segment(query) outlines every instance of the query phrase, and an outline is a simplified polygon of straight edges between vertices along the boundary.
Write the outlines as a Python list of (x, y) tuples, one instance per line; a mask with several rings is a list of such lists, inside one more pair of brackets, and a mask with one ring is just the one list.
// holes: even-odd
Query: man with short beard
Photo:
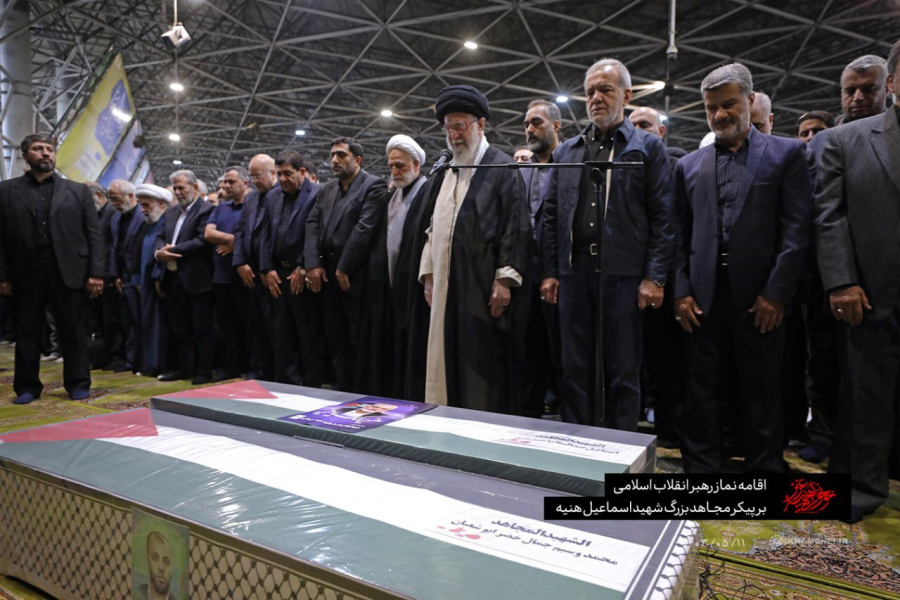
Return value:
[(215, 300), (215, 310), (225, 352), (225, 365), (222, 371), (214, 374), (212, 381), (216, 382), (239, 377), (245, 372), (249, 331), (248, 300), (249, 292), (232, 266), (235, 238), (234, 233), (243, 214), (243, 201), (249, 181), (246, 167), (238, 165), (228, 167), (220, 180), (222, 199), (211, 214), (204, 233), (204, 239), (215, 246), (213, 283)]
[(107, 271), (104, 275), (104, 290), (98, 297), (91, 300), (93, 322), (90, 333), (102, 340), (105, 354), (101, 361), (91, 366), (94, 368), (99, 367), (105, 370), (112, 370), (125, 364), (125, 343), (119, 320), (119, 295), (114, 288), (114, 281), (108, 273), (109, 253), (112, 247), (112, 240), (109, 223), (117, 212), (108, 200), (108, 193), (98, 182), (87, 182), (86, 184), (91, 191), (99, 220), (104, 243), (104, 251), (108, 254), (103, 258)]
[(18, 324), (13, 387), (17, 395), (14, 404), (27, 404), (41, 397), (43, 387), (39, 375), (41, 340), (48, 305), (53, 307), (62, 351), (64, 387), (74, 401), (88, 399), (91, 382), (88, 359), (86, 322), (83, 313), (88, 293), (95, 298), (102, 292), (106, 267), (104, 260), (106, 255), (96, 209), (87, 186), (67, 180), (55, 174), (56, 149), (54, 140), (42, 134), (31, 134), (22, 141), (21, 150), (29, 169), (23, 176), (0, 182), (0, 294), (12, 295)]
[[(425, 300), (431, 308), (425, 337), (411, 330), (412, 352), (427, 353), (424, 387), (425, 402), (510, 414), (521, 412), (522, 393), (520, 373), (524, 367), (524, 332), (529, 308), (533, 242), (522, 178), (510, 169), (446, 169), (429, 181), (423, 193), (423, 217), (417, 226), (427, 232), (419, 269)], [(484, 132), (491, 113), (486, 96), (470, 85), (457, 85), (444, 88), (437, 96), (435, 114), (446, 135), (455, 165), (503, 164), (511, 162), (510, 156), (490, 146)]]
[(119, 309), (119, 321), (125, 341), (125, 363), (117, 366), (114, 371), (119, 372), (140, 370), (142, 362), (141, 352), (140, 297), (139, 299), (141, 246), (146, 226), (145, 220), (139, 213), (133, 183), (125, 180), (115, 180), (110, 185), (108, 192), (109, 201), (117, 211), (110, 223), (112, 243), (109, 272), (114, 286), (114, 292), (120, 296)]
[(273, 347), (275, 358), (275, 382), (318, 387), (324, 383), (326, 372), (326, 360), (323, 345), (318, 341), (324, 338), (321, 297), (312, 293), (304, 293), (305, 285), (304, 250), (307, 221), (320, 187), (307, 179), (303, 157), (297, 151), (285, 151), (278, 155), (275, 161), (280, 190), (271, 192), (268, 197), (269, 224), (262, 234), (260, 257), (260, 270), (263, 274), (263, 282), (271, 294), (270, 304), (273, 315)]
[(786, 307), (805, 273), (810, 235), (812, 183), (804, 144), (796, 140), (761, 134), (750, 122), (750, 111), (755, 98), (750, 70), (737, 62), (712, 71), (702, 82), (701, 89), (710, 129), (715, 133), (716, 143), (688, 155), (679, 162), (676, 174), (676, 200), (680, 234), (676, 252), (674, 288), (676, 319), (688, 335), (688, 380), (684, 411), (685, 428), (682, 449), (686, 473), (717, 473), (723, 460), (719, 395), (730, 367), (738, 374), (738, 411), (745, 452), (743, 471), (753, 473), (777, 473), (786, 470), (782, 455), (782, 412), (779, 389), (785, 334), (782, 324)]
[(325, 340), (336, 378), (336, 389), (347, 391), (353, 389), (354, 359), (357, 353), (362, 295), (367, 275), (366, 266), (378, 228), (383, 226), (384, 206), (387, 201), (387, 187), (384, 181), (362, 170), (363, 148), (355, 139), (342, 137), (332, 140), (331, 153), (332, 170), (336, 178), (320, 188), (318, 198), (308, 217), (304, 253), (307, 285), (313, 293), (324, 293)]
[(134, 190), (146, 225), (141, 243), (140, 254), (140, 269), (137, 289), (140, 299), (140, 313), (142, 362), (140, 366), (134, 365), (145, 376), (158, 377), (166, 365), (168, 341), (168, 328), (165, 322), (165, 301), (157, 292), (157, 286), (161, 271), (161, 266), (155, 259), (155, 241), (163, 226), (162, 216), (171, 205), (173, 198), (171, 193), (165, 188), (151, 184), (141, 184)]
[(169, 175), (178, 205), (166, 210), (162, 229), (157, 238), (155, 257), (160, 263), (164, 263), (160, 280), (160, 292), (167, 300), (168, 324), (178, 352), (178, 363), (175, 370), (158, 376), (160, 381), (190, 379), (194, 386), (211, 382), (214, 353), (214, 337), (212, 279), (213, 274), (212, 249), (203, 239), (206, 223), (214, 207), (200, 198), (199, 182), (194, 173), (188, 170), (180, 170)]
[[(527, 382), (523, 406), (523, 415), (540, 418), (546, 410), (552, 410), (552, 402), (559, 397), (558, 383), (561, 374), (559, 316), (558, 306), (540, 301), (540, 281), (535, 276), (526, 337)], [(527, 146), (533, 154), (531, 162), (553, 163), (552, 154), (559, 145), (559, 132), (561, 125), (561, 115), (557, 104), (544, 100), (535, 100), (528, 104), (524, 124)], [(530, 207), (530, 213), (535, 242), (534, 273), (539, 273), (539, 254), (536, 250), (540, 247), (543, 216), (543, 201), (546, 183), (550, 172), (549, 168), (521, 169), (524, 178), (526, 198)]]
[(389, 202), (382, 209), (386, 214), (381, 217), (382, 225), (378, 228), (368, 263), (366, 286), (362, 308), (359, 354), (355, 362), (355, 384), (358, 389), (374, 395), (390, 397), (403, 397), (407, 355), (408, 331), (407, 307), (411, 293), (422, 299), (416, 279), (418, 265), (413, 265), (411, 260), (415, 220), (408, 217), (416, 212), (421, 196), (420, 191), (428, 179), (419, 171), (426, 160), (425, 152), (414, 139), (406, 135), (395, 135), (386, 144), (386, 153), (393, 189)]

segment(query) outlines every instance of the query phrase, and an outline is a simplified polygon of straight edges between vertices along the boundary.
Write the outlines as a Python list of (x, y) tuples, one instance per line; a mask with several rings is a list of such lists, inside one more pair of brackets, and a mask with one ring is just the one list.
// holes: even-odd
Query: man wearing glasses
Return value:
[[(452, 168), (436, 174), (423, 192), (424, 201), (420, 230), (426, 230), (418, 277), (431, 313), (427, 329), (427, 363), (423, 397), (427, 402), (504, 413), (519, 412), (522, 394), (521, 373), (524, 363), (524, 334), (527, 322), (533, 238), (522, 178), (509, 168)], [(438, 96), (435, 111), (453, 156), (451, 164), (466, 165), (509, 164), (513, 158), (489, 145), (484, 131), (491, 114), (486, 96), (469, 85), (445, 87)]]

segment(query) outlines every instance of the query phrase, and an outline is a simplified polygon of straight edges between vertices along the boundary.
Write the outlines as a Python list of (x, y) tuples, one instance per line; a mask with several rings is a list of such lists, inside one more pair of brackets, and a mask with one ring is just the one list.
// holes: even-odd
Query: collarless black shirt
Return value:
[[(283, 204), (280, 221), (273, 253), (273, 258), (277, 261), (292, 261), (291, 257), (286, 257), (286, 236), (292, 213), (299, 195), (299, 190), (291, 194), (283, 193)], [(292, 259), (296, 260), (297, 256)]]
[[(600, 198), (599, 202), (594, 184), (591, 178), (590, 169), (582, 169), (579, 198), (574, 217), (573, 230), (573, 249), (585, 248), (598, 242), (597, 228), (600, 222), (600, 209), (605, 199), (606, 170), (601, 170), (601, 176), (603, 183), (604, 196)], [(621, 122), (609, 128), (605, 136), (601, 138), (599, 131), (595, 124), (589, 129), (585, 137), (584, 161), (608, 161), (614, 147), (618, 156), (624, 148), (624, 138), (617, 135)]]
[[(736, 152), (732, 152), (727, 148), (716, 142), (715, 146), (716, 154), (717, 213), (717, 229), (719, 253), (727, 253), (730, 231), (734, 223), (734, 203), (740, 192), (740, 187), (746, 170), (750, 136), (748, 136)], [(755, 135), (752, 131), (750, 135)]]
[(26, 175), (30, 199), (35, 209), (34, 213), (33, 226), (35, 244), (39, 257), (44, 258), (49, 256), (53, 246), (50, 225), (51, 204), (56, 184), (56, 175), (52, 174), (40, 183), (30, 171)]

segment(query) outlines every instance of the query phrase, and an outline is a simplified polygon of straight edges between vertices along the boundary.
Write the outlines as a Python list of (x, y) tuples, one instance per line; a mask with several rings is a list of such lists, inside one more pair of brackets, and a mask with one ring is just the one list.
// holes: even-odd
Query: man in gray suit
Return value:
[[(852, 473), (852, 522), (877, 509), (888, 497), (888, 468), (890, 452), (898, 434), (900, 351), (900, 246), (897, 236), (900, 219), (900, 106), (895, 104), (891, 110), (831, 130), (821, 158), (816, 190), (815, 209), (818, 257), (823, 284), (832, 313), (841, 324), (840, 339), (844, 350), (843, 383), (837, 421), (845, 425), (835, 432), (835, 450), (830, 467), (832, 471)], [(896, 97), (900, 90), (900, 45), (900, 40), (892, 46), (888, 60), (887, 87)]]

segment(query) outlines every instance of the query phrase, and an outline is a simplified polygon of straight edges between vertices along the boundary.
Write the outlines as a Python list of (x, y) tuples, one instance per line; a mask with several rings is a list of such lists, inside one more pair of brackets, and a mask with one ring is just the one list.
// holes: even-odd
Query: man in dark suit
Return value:
[(86, 291), (94, 297), (102, 293), (106, 269), (103, 242), (96, 211), (88, 186), (63, 179), (55, 174), (56, 149), (54, 141), (45, 135), (35, 134), (26, 137), (20, 146), (29, 169), (24, 176), (0, 182), (0, 294), (12, 295), (18, 321), (14, 380), (15, 404), (27, 404), (39, 398), (43, 390), (39, 375), (41, 341), (48, 303), (53, 308), (64, 361), (64, 385), (72, 400), (88, 399), (91, 382), (87, 351), (87, 335), (84, 311), (87, 305)]
[(115, 180), (110, 185), (108, 192), (109, 201), (117, 212), (110, 222), (110, 229), (112, 242), (109, 271), (114, 287), (114, 293), (119, 294), (119, 320), (125, 340), (125, 364), (116, 366), (115, 372), (123, 372), (128, 370), (141, 371), (142, 357), (140, 291), (141, 253), (146, 222), (137, 206), (137, 199), (134, 193), (134, 185), (128, 180)]
[[(540, 278), (533, 277), (525, 347), (527, 381), (523, 400), (522, 415), (540, 418), (559, 397), (559, 381), (561, 374), (559, 316), (558, 305), (540, 302)], [(523, 124), (528, 148), (532, 153), (531, 162), (542, 163), (553, 163), (553, 153), (560, 144), (561, 113), (557, 105), (546, 100), (534, 100), (528, 105)], [(549, 168), (521, 169), (525, 185), (525, 197), (529, 205), (529, 212), (535, 241), (534, 274), (539, 272), (539, 250), (542, 230), (544, 193), (550, 172)]]
[[(104, 291), (97, 297), (90, 300), (92, 322), (89, 334), (102, 342), (103, 351), (91, 358), (93, 368), (101, 368), (105, 370), (113, 370), (124, 365), (124, 338), (120, 330), (118, 305), (119, 298), (114, 286), (114, 282), (107, 270), (104, 274)], [(97, 212), (104, 243), (104, 250), (107, 254), (103, 263), (108, 266), (109, 256), (112, 246), (110, 223), (116, 211), (108, 199), (108, 193), (98, 182), (86, 182), (91, 192)]]
[[(603, 58), (586, 71), (585, 90), (591, 123), (578, 136), (564, 142), (557, 150), (553, 160), (564, 163), (588, 161), (641, 162), (644, 168), (600, 171), (606, 194), (598, 198), (588, 169), (553, 169), (545, 195), (541, 255), (542, 281), (541, 294), (545, 301), (560, 304), (563, 375), (561, 413), (563, 420), (586, 425), (598, 425), (636, 431), (641, 407), (640, 371), (643, 357), (642, 310), (661, 308), (673, 253), (672, 184), (664, 146), (659, 138), (636, 128), (623, 114), (632, 96), (630, 73), (620, 61)], [(597, 399), (604, 391), (595, 389), (597, 310), (601, 310), (603, 328), (601, 358), (605, 377), (605, 414), (599, 414)]]
[(675, 299), (676, 319), (689, 334), (688, 383), (685, 401), (685, 428), (682, 449), (686, 473), (717, 472), (722, 460), (720, 413), (717, 400), (728, 367), (727, 356), (733, 352), (740, 390), (739, 409), (746, 458), (743, 469), (748, 472), (782, 472), (782, 411), (779, 402), (780, 375), (784, 345), (783, 313), (807, 267), (812, 195), (812, 186), (804, 144), (796, 140), (764, 135), (750, 125), (750, 109), (754, 100), (751, 72), (737, 63), (715, 69), (700, 84), (710, 126), (716, 137), (716, 143), (688, 155), (679, 162), (676, 174), (676, 199), (679, 227), (676, 264)]
[[(897, 234), (900, 218), (900, 103), (886, 112), (831, 129), (821, 159), (816, 187), (815, 214), (818, 259), (824, 288), (833, 316), (840, 322), (839, 337), (843, 349), (842, 384), (830, 471), (852, 473), (851, 521), (855, 522), (874, 511), (888, 498), (888, 469), (893, 445), (900, 441), (900, 389), (897, 377), (900, 367), (900, 250)], [(887, 85), (896, 98), (900, 95), (900, 41), (894, 44), (889, 55)]]
[(271, 320), (270, 293), (260, 278), (260, 245), (262, 233), (268, 226), (269, 214), (267, 210), (268, 195), (280, 193), (277, 181), (274, 158), (264, 154), (253, 156), (249, 164), (249, 178), (255, 189), (246, 194), (241, 216), (234, 233), (234, 253), (232, 264), (245, 287), (249, 290), (248, 305), (248, 314), (253, 357), (252, 372), (247, 375), (249, 379), (275, 380), (274, 356), (271, 341), (273, 334)]
[(212, 250), (203, 237), (207, 221), (213, 209), (212, 205), (201, 199), (197, 179), (193, 171), (182, 170), (171, 173), (170, 178), (177, 204), (165, 212), (163, 227), (157, 237), (155, 258), (165, 265), (160, 280), (160, 290), (167, 301), (168, 322), (178, 355), (176, 370), (159, 375), (160, 382), (188, 379), (195, 385), (209, 383), (211, 379), (214, 354), (214, 339), (212, 277), (213, 273)]
[(268, 226), (262, 233), (260, 256), (260, 269), (264, 276), (264, 282), (270, 293), (274, 328), (273, 343), (275, 358), (276, 382), (318, 387), (324, 383), (326, 365), (325, 354), (320, 340), (324, 337), (320, 296), (310, 293), (304, 294), (306, 274), (303, 257), (308, 217), (316, 201), (319, 186), (307, 179), (302, 156), (293, 150), (280, 153), (276, 160), (276, 169), (280, 190), (269, 195), (268, 209), (270, 216)]
[[(336, 178), (323, 186), (308, 218), (305, 245), (306, 278), (313, 293), (324, 292), (325, 340), (334, 370), (336, 390), (352, 390), (353, 359), (359, 335), (360, 304), (366, 265), (377, 228), (382, 226), (381, 219), (388, 199), (387, 186), (383, 180), (362, 170), (363, 150), (361, 145), (353, 138), (338, 138), (332, 141), (331, 156), (332, 169)], [(313, 339), (308, 343), (319, 343)]]

